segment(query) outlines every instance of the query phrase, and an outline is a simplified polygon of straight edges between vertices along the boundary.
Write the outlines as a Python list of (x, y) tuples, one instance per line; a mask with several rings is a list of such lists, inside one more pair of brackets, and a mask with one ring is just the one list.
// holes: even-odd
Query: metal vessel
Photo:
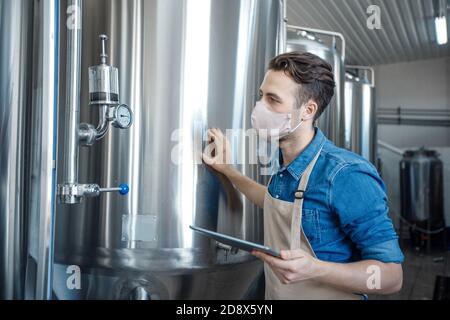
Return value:
[(423, 149), (406, 151), (400, 164), (400, 178), (401, 208), (402, 216), (411, 223), (419, 224), (424, 228), (430, 228), (441, 227), (443, 223), (443, 165), (436, 151), (429, 150)]
[[(0, 7), (0, 209), (0, 299), (24, 299), (26, 287), (30, 298), (47, 299), (51, 293), (50, 272), (52, 265), (52, 236), (55, 194), (56, 126), (58, 72), (58, 0), (29, 1), (0, 0)], [(29, 268), (29, 263), (32, 259), (34, 269)]]
[[(250, 116), (269, 60), (284, 49), (284, 0), (160, 0), (36, 1), (0, 0), (1, 72), (1, 166), (0, 213), (2, 225), (1, 244), (1, 298), (58, 299), (237, 299), (257, 296), (263, 265), (249, 254), (235, 251), (194, 234), (189, 228), (191, 224), (248, 240), (263, 242), (262, 215), (219, 174), (204, 165), (200, 157), (207, 127), (245, 130), (251, 127)], [(234, 148), (233, 156), (239, 170), (254, 179), (262, 181), (257, 164), (250, 164), (245, 134), (236, 138), (242, 149)], [(129, 193), (125, 196), (111, 191), (128, 191), (121, 183), (129, 185)], [(128, 121), (120, 122), (124, 114)]]
[[(250, 128), (250, 114), (269, 59), (277, 54), (282, 12), (281, 1), (158, 1), (117, 1), (84, 2), (83, 11), (83, 50), (81, 70), (96, 63), (90, 59), (98, 52), (92, 35), (107, 34), (111, 42), (110, 63), (120, 70), (119, 86), (122, 100), (130, 105), (134, 113), (133, 126), (127, 131), (113, 131), (95, 148), (80, 151), (80, 181), (92, 180), (106, 186), (129, 183), (131, 191), (128, 197), (107, 194), (76, 206), (58, 205), (57, 209), (55, 281), (64, 285), (55, 285), (55, 294), (61, 298), (72, 298), (73, 293), (64, 286), (67, 275), (65, 268), (72, 263), (90, 271), (83, 272), (83, 280), (89, 284), (76, 294), (76, 298), (128, 299), (136, 296), (152, 299), (184, 299), (245, 298), (259, 279), (261, 265), (246, 253), (233, 253), (204, 238), (194, 235), (189, 228), (191, 224), (250, 240), (262, 241), (262, 220), (257, 210), (237, 192), (224, 178), (202, 164), (199, 154), (207, 127), (238, 129)], [(234, 148), (243, 172), (256, 178), (256, 166), (248, 165), (247, 156)], [(94, 123), (92, 111), (87, 107), (82, 110), (81, 119)], [(88, 101), (88, 89), (81, 84), (81, 101)]]
[(353, 66), (346, 66), (345, 95), (345, 147), (350, 150), (362, 156), (376, 165), (377, 163), (377, 124), (375, 102), (375, 78), (374, 71), (371, 67)]
[[(318, 56), (328, 62), (333, 68), (336, 85), (335, 94), (328, 107), (318, 120), (317, 125), (325, 134), (325, 135), (339, 147), (345, 147), (345, 137), (344, 133), (345, 129), (344, 96), (345, 70), (345, 48), (346, 46), (344, 37), (339, 33), (328, 31), (288, 25), (287, 27), (286, 42), (287, 43), (286, 50), (288, 52), (296, 51), (309, 52)], [(338, 48), (338, 41), (341, 43)]]

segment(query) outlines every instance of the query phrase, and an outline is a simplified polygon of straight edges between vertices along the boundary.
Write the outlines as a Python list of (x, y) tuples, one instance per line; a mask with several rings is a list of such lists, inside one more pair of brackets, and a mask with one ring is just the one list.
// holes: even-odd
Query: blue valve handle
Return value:
[(120, 192), (118, 193), (122, 195), (126, 195), (129, 193), (130, 189), (128, 185), (126, 184), (122, 184), (118, 187), (114, 188), (102, 188), (98, 190), (101, 192)]
[(120, 190), (119, 193), (122, 195), (127, 195), (129, 193), (130, 189), (128, 185), (126, 184), (122, 184), (119, 186)]

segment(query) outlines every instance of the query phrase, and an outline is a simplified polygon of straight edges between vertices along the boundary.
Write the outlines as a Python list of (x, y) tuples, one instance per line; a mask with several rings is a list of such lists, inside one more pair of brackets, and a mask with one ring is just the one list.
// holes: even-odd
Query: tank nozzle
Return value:
[(100, 56), (101, 60), (101, 64), (106, 64), (106, 60), (108, 57), (108, 55), (106, 53), (106, 41), (108, 40), (108, 36), (104, 34), (102, 34), (99, 36), (102, 43), (102, 48)]

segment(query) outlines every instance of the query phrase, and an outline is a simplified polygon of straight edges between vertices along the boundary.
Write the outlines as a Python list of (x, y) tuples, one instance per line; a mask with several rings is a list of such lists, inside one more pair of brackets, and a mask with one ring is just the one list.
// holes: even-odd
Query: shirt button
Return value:
[(276, 195), (276, 199), (279, 199), (280, 196), (278, 195)]
[(283, 176), (283, 174), (278, 175), (280, 176), (281, 179)]

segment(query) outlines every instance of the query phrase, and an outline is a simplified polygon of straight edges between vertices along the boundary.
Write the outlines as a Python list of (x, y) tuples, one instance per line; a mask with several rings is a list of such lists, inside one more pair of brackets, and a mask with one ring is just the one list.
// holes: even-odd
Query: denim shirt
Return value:
[[(282, 201), (294, 202), (296, 190), (303, 172), (323, 145), (321, 153), (311, 175), (304, 195), (302, 223), (305, 234), (317, 256), (320, 260), (343, 263), (355, 261), (372, 259), (387, 263), (403, 263), (404, 257), (398, 243), (398, 238), (388, 214), (388, 202), (385, 186), (376, 169), (370, 162), (355, 153), (336, 147), (331, 141), (326, 138), (319, 128), (315, 128), (316, 133), (314, 138), (304, 151), (290, 164), (286, 167), (280, 167), (277, 173), (273, 176), (268, 189), (272, 197)], [(283, 164), (280, 151), (280, 164)]]

